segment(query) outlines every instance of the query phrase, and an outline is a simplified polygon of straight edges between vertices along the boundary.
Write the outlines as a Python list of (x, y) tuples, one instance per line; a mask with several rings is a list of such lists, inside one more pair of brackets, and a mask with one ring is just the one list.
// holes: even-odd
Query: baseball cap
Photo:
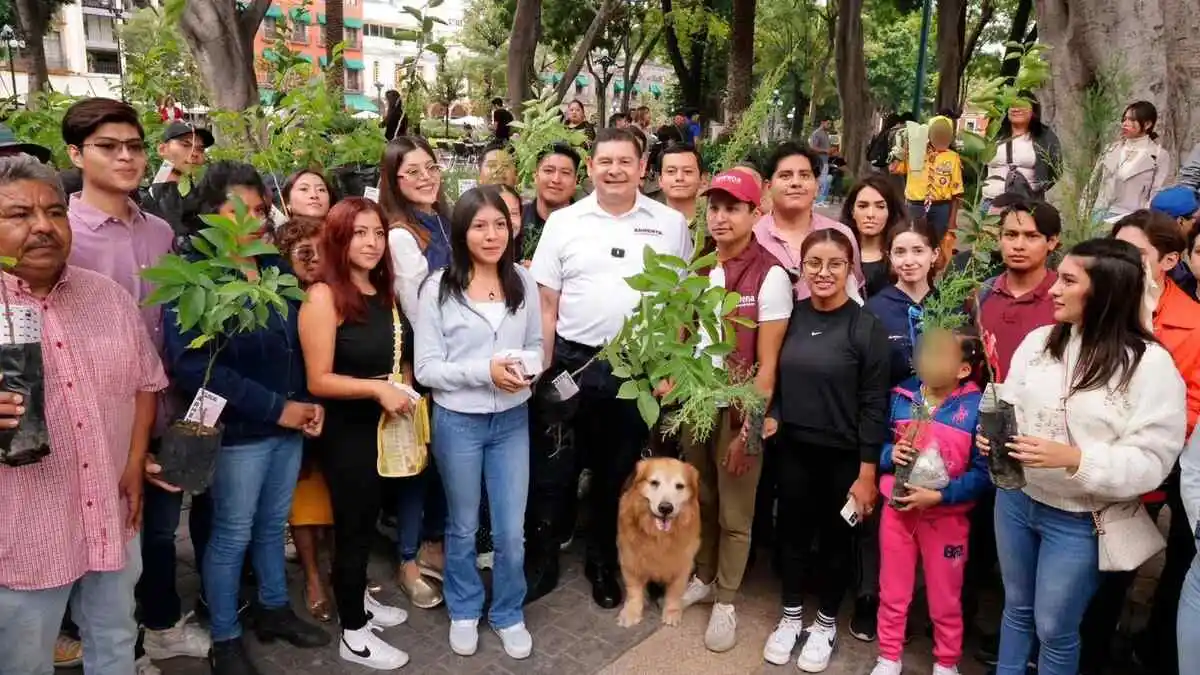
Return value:
[(708, 188), (702, 192), (700, 196), (707, 196), (716, 191), (724, 192), (739, 201), (748, 203), (757, 208), (761, 201), (761, 188), (751, 175), (745, 170), (733, 169), (722, 173), (713, 178)]
[(1151, 209), (1168, 215), (1173, 218), (1191, 218), (1200, 208), (1200, 200), (1198, 200), (1196, 191), (1187, 186), (1179, 185), (1161, 190), (1152, 200), (1150, 204)]
[(215, 141), (213, 134), (207, 129), (199, 127), (183, 122), (174, 122), (166, 127), (162, 136), (162, 142), (167, 142), (182, 137), (194, 134), (201, 139), (205, 148), (211, 147)]
[(37, 144), (20, 142), (16, 137), (13, 131), (6, 125), (0, 124), (0, 155), (7, 155), (13, 153), (22, 153), (30, 155), (44, 163), (50, 162), (52, 152), (47, 148)]

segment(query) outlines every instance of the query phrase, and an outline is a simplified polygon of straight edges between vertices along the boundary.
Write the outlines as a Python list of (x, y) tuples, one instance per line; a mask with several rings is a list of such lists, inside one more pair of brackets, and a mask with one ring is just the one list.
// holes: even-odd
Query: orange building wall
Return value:
[[(312, 0), (306, 5), (312, 18), (307, 31), (307, 43), (294, 42), (289, 39), (287, 44), (292, 51), (310, 56), (314, 63), (320, 63), (320, 57), (326, 56), (322, 26), (317, 18), (325, 14), (325, 0)], [(353, 47), (348, 42), (342, 59), (361, 61), (363, 40), (361, 27), (363, 16), (362, 0), (343, 2), (344, 19), (356, 19), (358, 23), (358, 41)], [(268, 16), (263, 22), (254, 36), (254, 50), (260, 86), (267, 83), (267, 77), (260, 63), (264, 50), (274, 44), (275, 39), (266, 39), (267, 23), (271, 20)], [(290, 17), (291, 9), (304, 7), (302, 0), (275, 0), (272, 6), (273, 10), (277, 8), (285, 18)], [(368, 77), (365, 73), (361, 76), (364, 81)], [(278, 25), (284, 26), (282, 19)]]

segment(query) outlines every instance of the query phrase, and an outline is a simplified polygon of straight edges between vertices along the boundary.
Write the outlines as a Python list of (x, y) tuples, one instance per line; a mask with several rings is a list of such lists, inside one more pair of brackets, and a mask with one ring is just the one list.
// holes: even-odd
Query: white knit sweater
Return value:
[[(1185, 385), (1168, 352), (1158, 344), (1149, 344), (1126, 389), (1118, 389), (1115, 384), (1073, 394), (1062, 408), (1066, 390), (1065, 365), (1044, 351), (1052, 325), (1032, 330), (1015, 352), (1002, 396), (1015, 407), (1020, 433), (1078, 446), (1083, 451), (1080, 466), (1073, 475), (1064, 469), (1025, 469), (1028, 483), (1024, 491), (1036, 501), (1070, 512), (1089, 512), (1115, 502), (1130, 500), (1159, 487), (1183, 449), (1186, 430), (1186, 408)], [(1073, 336), (1064, 355), (1071, 368), (1078, 361), (1080, 340)], [(1070, 438), (1063, 422), (1069, 420)]]

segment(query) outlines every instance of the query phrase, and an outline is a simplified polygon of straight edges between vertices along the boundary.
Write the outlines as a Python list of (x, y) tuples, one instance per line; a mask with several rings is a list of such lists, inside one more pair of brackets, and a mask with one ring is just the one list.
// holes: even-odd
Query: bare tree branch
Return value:
[(572, 83), (579, 72), (587, 55), (590, 51), (602, 29), (605, 27), (618, 4), (617, 0), (603, 0), (586, 32), (571, 57), (563, 74), (563, 78), (557, 86), (555, 92), (556, 100), (561, 101), (565, 97)]
[(272, 0), (253, 0), (241, 13), (239, 20), (242, 39), (246, 41), (252, 41), (253, 38), (271, 5)]

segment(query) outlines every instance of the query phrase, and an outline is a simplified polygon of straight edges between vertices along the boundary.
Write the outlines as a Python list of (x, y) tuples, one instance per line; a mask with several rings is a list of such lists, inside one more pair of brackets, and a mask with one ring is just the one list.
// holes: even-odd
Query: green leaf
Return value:
[(637, 406), (641, 417), (648, 427), (653, 428), (658, 419), (660, 411), (659, 403), (650, 391), (643, 389), (638, 392), (637, 399)]
[(182, 284), (188, 281), (186, 277), (180, 270), (159, 266), (142, 269), (141, 274), (142, 278), (154, 284), (161, 286)]
[(187, 288), (176, 284), (175, 286), (160, 286), (154, 289), (142, 302), (143, 306), (164, 305), (176, 301), (183, 293)]
[(280, 290), (280, 295), (286, 298), (300, 302), (304, 302), (306, 299), (306, 293), (298, 287), (288, 287)]
[(213, 339), (213, 335), (201, 334), (196, 337), (187, 345), (187, 349), (197, 349), (205, 345)]
[(179, 324), (182, 332), (187, 332), (199, 322), (205, 311), (206, 299), (206, 292), (204, 288), (199, 286), (192, 286), (181, 296), (179, 304)]
[(726, 317), (726, 320), (743, 327), (752, 329), (757, 327), (757, 323), (754, 321), (746, 317), (736, 316)]
[(709, 346), (704, 349), (705, 354), (709, 356), (725, 357), (733, 353), (735, 347), (733, 344), (725, 343), (717, 343)]
[(631, 400), (637, 399), (639, 395), (638, 381), (634, 380), (627, 380), (621, 384), (616, 396), (618, 399)]
[(447, 53), (447, 47), (440, 43), (433, 43), (426, 45), (425, 49), (443, 58)]
[(627, 284), (634, 290), (645, 293), (655, 289), (655, 281), (645, 274), (638, 274), (626, 278)]
[(243, 257), (254, 257), (262, 255), (277, 255), (279, 252), (276, 246), (260, 239), (256, 239), (244, 245), (238, 247), (238, 254)]

